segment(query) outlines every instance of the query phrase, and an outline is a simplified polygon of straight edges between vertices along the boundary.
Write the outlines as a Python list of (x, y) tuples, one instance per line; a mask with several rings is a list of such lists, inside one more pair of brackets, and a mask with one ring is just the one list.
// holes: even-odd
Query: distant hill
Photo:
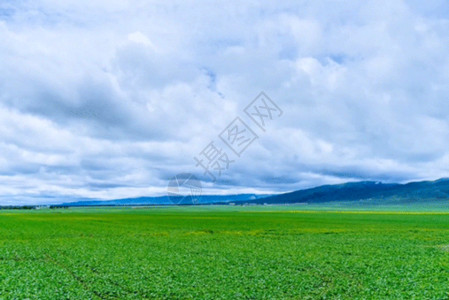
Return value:
[[(170, 198), (167, 196), (161, 196), (157, 197), (148, 197), (128, 198), (113, 200), (86, 200), (59, 204), (58, 206), (70, 207), (81, 206), (118, 206), (161, 205), (173, 205), (171, 204), (187, 205), (192, 204), (192, 200), (189, 198), (184, 199)], [(254, 200), (269, 196), (270, 195), (244, 194), (238, 194), (234, 195), (203, 195), (195, 199), (195, 204), (209, 204), (220, 203), (225, 204), (229, 202), (237, 202), (241, 201)]]
[[(444, 178), (434, 181), (428, 181), (412, 182), (405, 184), (399, 184), (395, 183), (389, 184), (371, 181), (352, 182), (334, 185), (326, 185), (275, 195), (238, 194), (234, 195), (203, 195), (195, 200), (195, 204), (220, 204), (222, 205), (233, 204), (241, 205), (246, 204), (290, 204), (301, 203), (314, 204), (335, 202), (358, 202), (377, 204), (399, 204), (425, 202), (434, 201), (449, 200), (449, 179)], [(67, 207), (82, 206), (128, 206), (151, 205), (170, 205), (174, 204), (185, 205), (193, 204), (191, 199), (171, 199), (167, 196), (161, 196), (157, 197), (150, 197), (128, 198), (113, 200), (87, 200), (65, 203), (58, 205)]]
[(434, 181), (411, 182), (406, 184), (388, 184), (370, 181), (355, 182), (333, 185), (326, 185), (267, 197), (262, 199), (258, 199), (247, 201), (239, 201), (234, 204), (281, 204), (304, 203), (320, 203), (342, 201), (364, 201), (374, 203), (384, 204), (418, 202), (437, 200), (449, 199), (449, 179), (441, 179)]

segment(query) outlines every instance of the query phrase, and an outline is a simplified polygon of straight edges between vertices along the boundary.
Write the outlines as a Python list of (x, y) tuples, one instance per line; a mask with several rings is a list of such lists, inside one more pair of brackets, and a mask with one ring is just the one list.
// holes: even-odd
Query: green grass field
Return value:
[(185, 207), (133, 209), (129, 208), (22, 211), (0, 211), (0, 298), (10, 299), (34, 298), (38, 299), (193, 298), (211, 299), (308, 298), (312, 299), (333, 298), (432, 298), (436, 299), (449, 298), (449, 214), (444, 212), (326, 211), (297, 206), (293, 207)]

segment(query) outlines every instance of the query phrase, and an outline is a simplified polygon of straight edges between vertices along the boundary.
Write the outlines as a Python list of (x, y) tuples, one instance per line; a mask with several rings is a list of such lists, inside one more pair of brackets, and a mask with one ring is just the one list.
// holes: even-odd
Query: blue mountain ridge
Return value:
[(271, 195), (251, 194), (236, 194), (234, 195), (203, 195), (193, 199), (188, 196), (184, 198), (182, 197), (171, 197), (165, 196), (147, 197), (127, 198), (112, 200), (87, 200), (63, 203), (59, 206), (75, 207), (73, 206), (129, 206), (136, 205), (134, 206), (145, 205), (170, 205), (177, 204), (179, 205), (202, 204), (227, 203), (231, 201), (240, 201), (253, 200), (269, 196)]
[[(341, 201), (350, 202), (362, 201), (374, 203), (400, 203), (438, 201), (449, 199), (449, 178), (443, 178), (433, 181), (421, 181), (402, 184), (396, 183), (386, 183), (371, 181), (350, 182), (341, 184), (331, 185), (326, 185), (274, 195), (241, 194), (229, 195), (203, 195), (195, 199), (194, 204), (234, 204), (240, 205), (247, 204), (283, 204), (306, 203), (320, 203), (337, 202)], [(99, 206), (168, 205), (176, 204), (187, 205), (194, 203), (190, 199), (180, 199), (179, 202), (175, 199), (164, 196), (148, 197), (128, 198), (112, 200), (88, 200), (59, 204), (62, 206)]]
[(402, 184), (396, 183), (384, 183), (371, 181), (351, 182), (342, 184), (317, 186), (318, 187), (270, 196), (262, 199), (256, 199), (242, 202), (249, 204), (281, 204), (304, 203), (326, 203), (343, 201), (348, 202), (362, 201), (377, 204), (387, 204), (438, 201), (449, 199), (449, 179), (444, 178), (433, 181), (421, 181)]

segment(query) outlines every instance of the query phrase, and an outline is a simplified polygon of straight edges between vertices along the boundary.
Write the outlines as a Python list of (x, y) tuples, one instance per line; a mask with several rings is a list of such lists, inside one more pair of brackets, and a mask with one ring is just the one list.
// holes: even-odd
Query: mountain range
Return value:
[(382, 204), (395, 204), (415, 202), (420, 202), (439, 201), (449, 199), (449, 178), (444, 178), (434, 181), (426, 181), (412, 182), (403, 184), (395, 183), (386, 183), (370, 181), (350, 182), (342, 184), (330, 185), (324, 185), (312, 188), (299, 190), (291, 192), (273, 195), (242, 194), (230, 195), (204, 195), (195, 199), (185, 198), (175, 198), (166, 196), (130, 198), (103, 201), (101, 200), (91, 200), (59, 204), (62, 206), (109, 206), (168, 205), (177, 204), (181, 205), (196, 204), (220, 204), (224, 205), (229, 204), (239, 205), (250, 204), (292, 204), (299, 203), (310, 204), (344, 202)]
[(270, 195), (252, 194), (237, 194), (233, 195), (208, 195), (196, 196), (193, 200), (190, 196), (184, 197), (165, 196), (147, 197), (127, 198), (112, 200), (85, 200), (58, 204), (58, 206), (65, 206), (69, 207), (80, 206), (132, 206), (155, 205), (186, 205), (197, 204), (201, 205), (206, 204), (215, 204), (217, 203), (226, 204), (231, 201), (238, 202), (243, 202), (255, 200), (269, 196)]
[(404, 184), (394, 183), (385, 183), (370, 181), (355, 182), (333, 185), (324, 185), (313, 188), (275, 195), (264, 198), (247, 201), (248, 204), (281, 204), (304, 203), (312, 204), (313, 203), (328, 203), (341, 201), (348, 202), (360, 202), (376, 204), (385, 204), (438, 201), (445, 200), (449, 200), (449, 179), (444, 178), (434, 181), (426, 181), (412, 182)]

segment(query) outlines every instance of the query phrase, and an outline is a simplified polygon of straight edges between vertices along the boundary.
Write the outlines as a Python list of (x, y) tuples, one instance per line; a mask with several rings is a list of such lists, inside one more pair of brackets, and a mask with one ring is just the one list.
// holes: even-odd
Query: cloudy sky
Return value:
[[(165, 194), (168, 180), (176, 174), (188, 172), (202, 178), (206, 193), (278, 192), (331, 183), (359, 180), (400, 182), (449, 176), (449, 4), (446, 0), (412, 1), (381, 0), (369, 1), (213, 1), (35, 0), (2, 0), (0, 6), (0, 204), (53, 202), (78, 198), (99, 198), (104, 199)], [(238, 116), (258, 137), (239, 157), (232, 153), (218, 136)], [(284, 113), (268, 121), (264, 132), (244, 113), (244, 109), (263, 90)], [(212, 142), (233, 161), (214, 183), (194, 160)]]

